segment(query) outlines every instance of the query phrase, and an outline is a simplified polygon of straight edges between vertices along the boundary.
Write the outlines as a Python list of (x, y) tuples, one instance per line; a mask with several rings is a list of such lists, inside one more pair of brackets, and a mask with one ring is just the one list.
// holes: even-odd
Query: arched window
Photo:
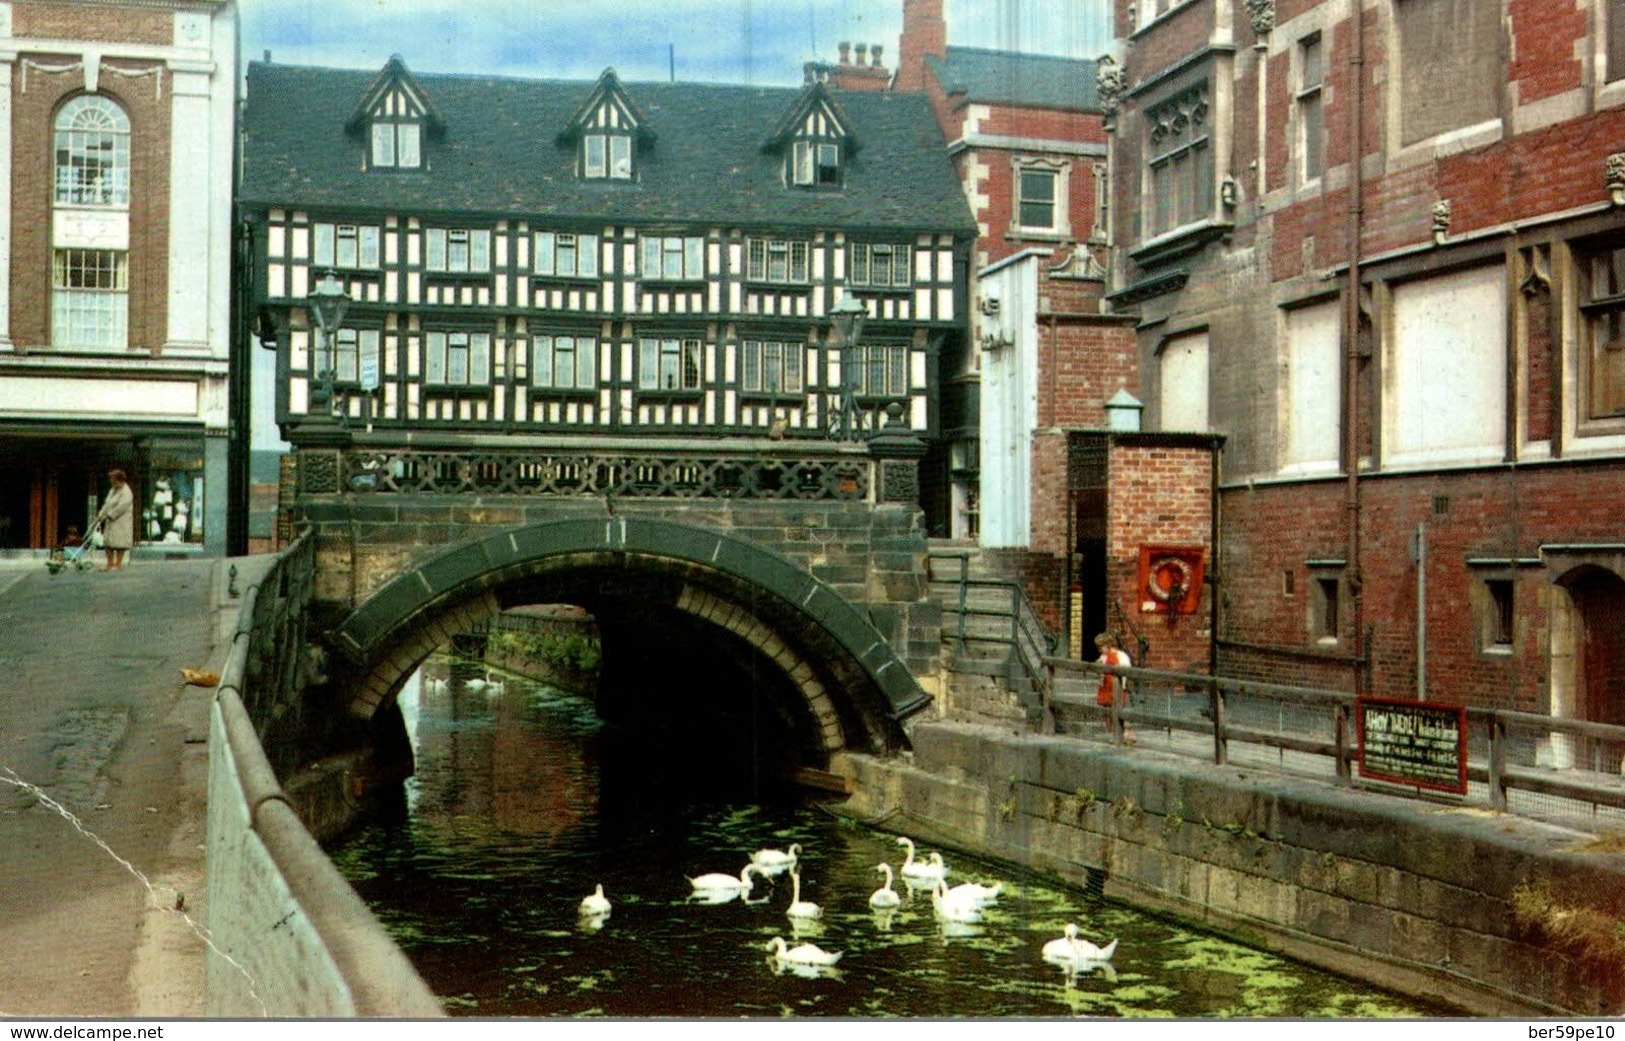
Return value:
[(80, 95), (67, 102), (58, 113), (55, 124), (55, 200), (56, 204), (125, 207), (129, 204), (130, 127), (127, 115), (116, 103), (100, 95)]

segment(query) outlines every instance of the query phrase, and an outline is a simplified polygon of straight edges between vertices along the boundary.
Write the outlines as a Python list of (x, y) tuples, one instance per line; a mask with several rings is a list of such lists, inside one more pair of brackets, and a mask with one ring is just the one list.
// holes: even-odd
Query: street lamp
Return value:
[(860, 338), (867, 313), (864, 304), (847, 291), (829, 312), (839, 345), (841, 362), (841, 396), (838, 432), (838, 440), (853, 440), (857, 434), (854, 425), (855, 407), (852, 358), (855, 353), (853, 349)]
[(327, 421), (332, 419), (336, 362), (336, 337), (350, 301), (341, 282), (332, 271), (328, 271), (317, 283), (307, 299), (315, 320), (320, 341), (317, 346), (318, 379), (311, 385), (308, 411), (311, 417)]

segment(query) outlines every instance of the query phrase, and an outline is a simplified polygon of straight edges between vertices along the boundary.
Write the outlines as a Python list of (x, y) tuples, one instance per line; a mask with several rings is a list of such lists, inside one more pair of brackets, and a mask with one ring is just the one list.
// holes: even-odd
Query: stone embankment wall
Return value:
[[(869, 820), (889, 816), (913, 837), (1008, 861), (1135, 906), (1162, 910), (1251, 943), (1409, 994), (1445, 1001), (1475, 1015), (1618, 1015), (1625, 1010), (1625, 856), (1584, 850), (1575, 833), (1520, 819), (1168, 757), (1147, 751), (967, 723), (923, 722), (913, 727), (911, 757), (844, 756), (831, 767), (854, 781), (844, 812)], [(1574, 924), (1595, 922), (1589, 934)]]
[[(590, 693), (595, 689), (598, 675), (597, 654), (600, 648), (597, 626), (591, 616), (541, 612), (534, 608), (519, 608), (505, 611), (494, 621), (486, 640), (484, 655), (487, 663), (528, 678), (573, 692)], [(592, 663), (590, 668), (581, 661), (584, 655)]]

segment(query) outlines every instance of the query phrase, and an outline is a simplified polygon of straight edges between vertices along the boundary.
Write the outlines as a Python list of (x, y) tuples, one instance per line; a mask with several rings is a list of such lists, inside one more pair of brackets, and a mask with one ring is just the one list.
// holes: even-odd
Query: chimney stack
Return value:
[(849, 41), (842, 41), (838, 44), (839, 58), (840, 65), (846, 65), (850, 64), (850, 57), (851, 45)]
[(871, 60), (872, 66), (878, 68), (883, 67), (882, 62), (882, 45), (876, 44), (871, 47)]
[(855, 64), (861, 67), (867, 64), (867, 55), (868, 45), (862, 42), (858, 42), (855, 48)]
[(904, 18), (900, 44), (900, 54), (896, 80), (896, 90), (921, 91), (925, 89), (926, 77), (925, 59), (930, 55), (942, 59), (946, 57), (946, 24), (943, 12), (943, 0), (904, 0)]

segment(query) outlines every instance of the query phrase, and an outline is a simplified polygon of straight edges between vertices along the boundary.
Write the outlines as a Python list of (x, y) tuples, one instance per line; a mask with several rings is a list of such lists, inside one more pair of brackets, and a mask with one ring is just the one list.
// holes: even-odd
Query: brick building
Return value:
[(36, 549), (59, 544), (69, 525), (85, 530), (112, 466), (127, 470), (138, 500), (137, 539), (173, 550), (225, 551), (229, 492), (230, 255), (236, 11), (230, 0), (112, 0), (97, 4), (17, 0), (0, 6), (0, 197), (7, 211), (0, 218), (0, 548)]
[(1111, 116), (1115, 249), (1109, 298), (1116, 309), (1138, 314), (1139, 361), (1151, 429), (1217, 432), (1227, 437), (1219, 488), (1223, 532), (1217, 634), (1223, 671), (1619, 723), (1625, 711), (1625, 283), (1625, 3), (1609, 0), (1119, 0), (1117, 61), (1102, 79)]

